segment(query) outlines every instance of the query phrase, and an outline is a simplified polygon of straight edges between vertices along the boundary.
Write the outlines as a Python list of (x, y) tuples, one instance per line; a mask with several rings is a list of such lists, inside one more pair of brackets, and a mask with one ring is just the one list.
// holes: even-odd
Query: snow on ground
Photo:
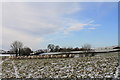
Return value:
[(10, 56), (10, 54), (0, 54), (0, 56)]
[(116, 70), (115, 74), (115, 78), (116, 78), (120, 79), (120, 65), (119, 65)]
[(7, 59), (3, 60), (1, 56), (0, 57), (0, 80), (2, 77), (2, 64), (3, 62), (9, 60)]
[(3, 60), (2, 62), (2, 57), (0, 57), (0, 80), (2, 77), (2, 66)]
[(3, 62), (3, 66), (2, 67), (3, 69), (2, 74), (2, 78), (47, 78), (45, 77), (50, 78), (114, 78), (115, 73), (118, 62), (118, 54), (116, 53), (108, 53), (106, 54), (99, 54), (96, 56), (91, 57), (87, 57), (69, 58), (60, 58), (42, 59), (33, 59), (15, 60), (8, 60)]
[(12, 63), (12, 64), (15, 71), (15, 75), (17, 79), (18, 77), (19, 79), (18, 70), (13, 60)]

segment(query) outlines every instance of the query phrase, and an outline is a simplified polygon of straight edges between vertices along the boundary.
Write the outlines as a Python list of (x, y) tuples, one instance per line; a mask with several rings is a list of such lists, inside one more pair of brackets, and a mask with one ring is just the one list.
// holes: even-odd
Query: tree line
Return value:
[(33, 51), (28, 47), (23, 47), (23, 43), (19, 41), (15, 41), (10, 45), (12, 49), (10, 50), (16, 54), (16, 56), (21, 56), (25, 55), (29, 56), (31, 52), (32, 54)]
[[(50, 44), (48, 44), (46, 52), (65, 52), (78, 51), (85, 51), (83, 52), (88, 53), (91, 49), (91, 45), (89, 44), (85, 44), (81, 47), (83, 48), (77, 48), (79, 47), (74, 48), (70, 47), (66, 48), (62, 48), (58, 45)], [(23, 55), (29, 56), (31, 52), (32, 53), (34, 52), (28, 47), (24, 47), (22, 42), (18, 41), (13, 41), (15, 42), (11, 43), (10, 47), (11, 45), (11, 51), (17, 55), (15, 56), (25, 56)], [(44, 50), (39, 50), (39, 51), (35, 53), (37, 54), (43, 53), (46, 51)]]

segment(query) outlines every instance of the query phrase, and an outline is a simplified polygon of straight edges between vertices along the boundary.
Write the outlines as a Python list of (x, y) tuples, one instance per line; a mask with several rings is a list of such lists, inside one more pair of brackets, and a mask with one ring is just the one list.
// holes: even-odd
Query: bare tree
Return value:
[(85, 55), (86, 57), (87, 55), (87, 54), (91, 49), (91, 45), (89, 44), (84, 44), (82, 47), (83, 51), (84, 49)]
[(23, 43), (19, 41), (15, 41), (10, 45), (12, 49), (16, 54), (17, 57), (18, 55), (19, 53), (20, 55), (20, 48), (24, 47), (23, 46)]

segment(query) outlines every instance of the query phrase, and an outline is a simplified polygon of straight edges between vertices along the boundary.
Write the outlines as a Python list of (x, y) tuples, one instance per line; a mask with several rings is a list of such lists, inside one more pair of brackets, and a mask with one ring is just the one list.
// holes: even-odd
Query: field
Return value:
[(2, 64), (2, 78), (114, 78), (117, 65), (118, 65), (118, 53), (101, 53), (103, 54), (98, 54), (92, 57), (88, 57), (70, 58), (60, 58), (42, 59), (33, 59), (15, 60), (4, 60)]

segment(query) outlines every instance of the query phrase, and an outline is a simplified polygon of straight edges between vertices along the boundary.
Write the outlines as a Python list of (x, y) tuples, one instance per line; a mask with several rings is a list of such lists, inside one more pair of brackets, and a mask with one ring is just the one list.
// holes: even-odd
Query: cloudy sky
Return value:
[(27, 46), (34, 50), (40, 49), (42, 48), (46, 48), (49, 43), (59, 45), (62, 47), (81, 47), (83, 44), (88, 43), (92, 45), (93, 47), (112, 46), (117, 45), (118, 41), (118, 13), (118, 3), (116, 2), (88, 2), (4, 2), (2, 5), (2, 23), (3, 21), (2, 28), (2, 48), (6, 50), (10, 50), (10, 45), (13, 41), (17, 40), (23, 42), (24, 46)]

